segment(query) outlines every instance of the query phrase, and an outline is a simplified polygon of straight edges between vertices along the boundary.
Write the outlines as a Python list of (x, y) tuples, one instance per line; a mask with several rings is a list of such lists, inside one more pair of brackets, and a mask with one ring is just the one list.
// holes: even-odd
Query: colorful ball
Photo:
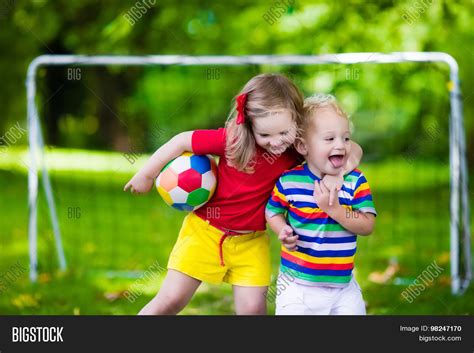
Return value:
[(156, 187), (163, 200), (169, 205), (179, 210), (186, 211), (193, 211), (204, 205), (212, 196), (215, 190), (217, 183), (217, 166), (213, 158), (206, 155), (196, 155), (190, 152), (186, 152), (169, 162), (163, 169), (156, 180)]

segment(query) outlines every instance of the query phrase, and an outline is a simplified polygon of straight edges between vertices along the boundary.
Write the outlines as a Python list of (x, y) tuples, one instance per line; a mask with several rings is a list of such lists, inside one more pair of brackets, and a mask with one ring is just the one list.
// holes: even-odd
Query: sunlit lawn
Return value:
[[(40, 192), (39, 215), (39, 281), (35, 285), (30, 283), (26, 272), (0, 292), (0, 314), (135, 314), (150, 300), (159, 289), (164, 274), (157, 273), (148, 280), (142, 279), (143, 272), (155, 265), (165, 266), (185, 214), (167, 207), (156, 192), (140, 196), (133, 196), (122, 191), (124, 184), (146, 157), (131, 165), (122, 155), (113, 153), (88, 153), (62, 150), (49, 155), (48, 165), (52, 167), (51, 175), (68, 268), (65, 273), (59, 273), (55, 245), (44, 195)], [(359, 237), (356, 261), (356, 276), (361, 285), (369, 314), (474, 314), (474, 291), (471, 287), (463, 297), (451, 296), (449, 277), (449, 177), (447, 164), (420, 162), (411, 164), (401, 158), (393, 161), (361, 166), (372, 188), (378, 213), (376, 232), (368, 237)], [(2, 213), (0, 220), (0, 273), (5, 274), (11, 266), (18, 262), (28, 268), (27, 201), (27, 182), (26, 167), (29, 163), (24, 149), (10, 149), (0, 162), (0, 181), (3, 188), (0, 198)], [(233, 314), (232, 291), (229, 285), (215, 286), (203, 284), (183, 314)], [(433, 260), (445, 270), (411, 303), (402, 298), (401, 293)], [(391, 262), (397, 264), (393, 276), (388, 276), (384, 284), (371, 281), (388, 268)], [(273, 273), (275, 278), (279, 262), (278, 243), (273, 237), (272, 246)], [(139, 288), (144, 292), (131, 301), (127, 300), (125, 292), (133, 288)], [(269, 314), (274, 312), (274, 304), (269, 302)]]

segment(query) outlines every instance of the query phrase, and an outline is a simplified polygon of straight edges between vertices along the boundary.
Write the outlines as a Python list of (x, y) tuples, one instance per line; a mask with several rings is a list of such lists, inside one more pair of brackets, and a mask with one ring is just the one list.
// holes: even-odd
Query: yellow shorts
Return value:
[(189, 213), (185, 218), (176, 243), (170, 255), (168, 268), (179, 271), (199, 280), (215, 284), (223, 282), (241, 286), (269, 286), (271, 272), (269, 238), (265, 231), (258, 231), (241, 235), (233, 235), (225, 236), (225, 232), (216, 228), (193, 213)]

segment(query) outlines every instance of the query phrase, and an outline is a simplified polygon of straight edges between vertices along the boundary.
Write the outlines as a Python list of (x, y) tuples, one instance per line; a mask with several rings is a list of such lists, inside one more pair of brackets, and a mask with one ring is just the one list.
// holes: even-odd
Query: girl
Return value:
[[(138, 314), (177, 314), (187, 304), (202, 281), (219, 284), (223, 281), (232, 284), (236, 314), (266, 314), (265, 296), (270, 280), (269, 238), (265, 233), (265, 204), (276, 181), (282, 172), (296, 165), (300, 157), (292, 147), (302, 118), (303, 98), (297, 87), (287, 78), (278, 74), (261, 74), (251, 79), (235, 99), (236, 105), (231, 112), (224, 128), (213, 130), (199, 130), (180, 133), (157, 150), (146, 164), (123, 188), (137, 194), (147, 192), (152, 188), (155, 178), (168, 161), (188, 150), (196, 154), (214, 154), (220, 156), (218, 168), (218, 184), (213, 198), (204, 206), (186, 216), (168, 263), (168, 272), (158, 293)], [(350, 170), (357, 166), (362, 153), (357, 144), (346, 169)], [(342, 175), (325, 178), (326, 185), (335, 192), (338, 186), (342, 184)]]

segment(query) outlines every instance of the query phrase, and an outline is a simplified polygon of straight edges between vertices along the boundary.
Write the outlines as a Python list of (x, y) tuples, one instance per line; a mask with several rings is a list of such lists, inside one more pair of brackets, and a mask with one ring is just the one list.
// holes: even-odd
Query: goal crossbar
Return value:
[[(93, 66), (118, 65), (127, 66), (179, 65), (186, 66), (220, 65), (225, 66), (260, 65), (310, 65), (333, 64), (389, 64), (411, 62), (443, 63), (449, 66), (450, 117), (449, 127), (450, 193), (450, 248), (451, 290), (453, 294), (462, 294), (467, 288), (472, 278), (472, 270), (470, 236), (470, 217), (468, 193), (468, 177), (466, 147), (458, 64), (451, 55), (441, 52), (404, 52), (384, 53), (368, 52), (366, 53), (350, 53), (315, 55), (259, 55), (237, 56), (191, 56), (171, 55), (125, 56), (42, 55), (34, 59), (28, 67), (26, 83), (27, 89), (27, 117), (30, 164), (28, 171), (28, 208), (29, 216), (28, 231), (30, 268), (29, 276), (32, 283), (38, 280), (37, 232), (38, 172), (42, 173), (42, 180), (54, 235), (60, 269), (65, 270), (67, 266), (61, 239), (60, 229), (50, 180), (44, 158), (44, 141), (41, 130), (41, 125), (35, 100), (36, 94), (36, 81), (38, 69), (45, 66), (61, 66), (70, 65)], [(462, 250), (464, 257), (464, 274), (460, 270), (460, 256)]]

